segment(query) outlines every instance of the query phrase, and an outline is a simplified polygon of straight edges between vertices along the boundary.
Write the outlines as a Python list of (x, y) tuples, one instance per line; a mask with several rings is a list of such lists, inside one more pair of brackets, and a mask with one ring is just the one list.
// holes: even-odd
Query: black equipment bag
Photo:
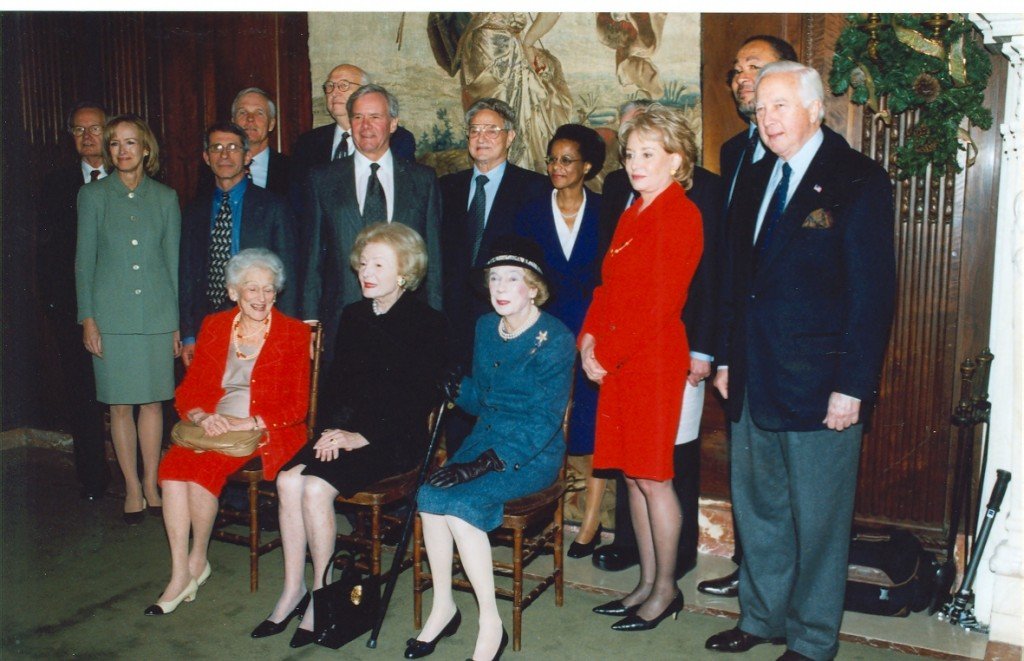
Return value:
[(845, 610), (877, 615), (905, 617), (910, 613), (924, 610), (931, 603), (935, 568), (938, 563), (933, 554), (925, 551), (914, 535), (902, 529), (877, 530), (854, 532), (851, 541), (844, 607)]

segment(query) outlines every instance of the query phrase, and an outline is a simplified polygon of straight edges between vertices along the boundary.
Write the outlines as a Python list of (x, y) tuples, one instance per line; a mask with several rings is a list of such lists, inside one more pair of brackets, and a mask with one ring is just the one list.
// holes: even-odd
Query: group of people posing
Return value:
[[(181, 214), (175, 191), (155, 181), (160, 149), (144, 119), (81, 104), (68, 119), (82, 161), (74, 174), (76, 309), (99, 400), (111, 407), (111, 433), (126, 485), (125, 523), (138, 524), (148, 512), (163, 517), (171, 550), (171, 580), (146, 615), (166, 615), (193, 598), (212, 573), (207, 548), (226, 478), (257, 455), (267, 480), (276, 480), (285, 572), (280, 599), (252, 637), (276, 635), (299, 615), (292, 648), (317, 641), (309, 591), (320, 587), (337, 539), (334, 500), (419, 464), (428, 444), (427, 418), (446, 396), (458, 406), (446, 429), (447, 460), (422, 486), (415, 499), (433, 579), (432, 609), (421, 631), (407, 642), (406, 659), (427, 656), (462, 623), (450, 586), (455, 547), (480, 605), (474, 659), (499, 658), (508, 642), (495, 602), (489, 532), (500, 524), (504, 502), (545, 488), (556, 479), (566, 452), (591, 457), (584, 522), (568, 553), (612, 570), (640, 564), (639, 580), (630, 593), (593, 611), (618, 617), (613, 630), (649, 630), (684, 607), (676, 581), (696, 563), (697, 437), (706, 379), (712, 375), (733, 420), (733, 494), (737, 531), (746, 549), (738, 580), (743, 614), (738, 627), (708, 639), (709, 650), (743, 651), (761, 642), (787, 642), (786, 660), (835, 656), (852, 504), (860, 436), (859, 411), (874, 395), (892, 307), (891, 193), (886, 173), (821, 124), (823, 93), (817, 72), (787, 59), (776, 38), (758, 36), (743, 45), (730, 80), (740, 111), (757, 125), (722, 180), (697, 166), (697, 138), (678, 109), (639, 101), (624, 106), (618, 133), (621, 168), (605, 178), (603, 196), (584, 185), (604, 167), (606, 147), (596, 131), (577, 123), (559, 126), (547, 143), (547, 178), (507, 161), (517, 131), (513, 108), (497, 98), (477, 99), (464, 114), (471, 168), (442, 177), (415, 161), (412, 136), (398, 126), (398, 100), (351, 64), (334, 68), (322, 86), (334, 123), (303, 135), (289, 160), (268, 147), (277, 109), (263, 90), (244, 89), (233, 103), (231, 120), (208, 127), (201, 155), (213, 176)], [(239, 457), (172, 446), (161, 458), (162, 402), (173, 397), (179, 416), (212, 437), (235, 431), (262, 434), (254, 455)], [(302, 321), (323, 323), (326, 349), (316, 430), (305, 429), (310, 387), (310, 327)], [(74, 442), (84, 497), (102, 494), (106, 479), (84, 422)], [(596, 550), (604, 470), (621, 480), (615, 544)], [(175, 392), (173, 361), (178, 355), (188, 369)], [(568, 440), (560, 425), (572, 395)], [(305, 574), (307, 548), (313, 561), (312, 585)], [(752, 64), (743, 54), (752, 47), (763, 58)]]

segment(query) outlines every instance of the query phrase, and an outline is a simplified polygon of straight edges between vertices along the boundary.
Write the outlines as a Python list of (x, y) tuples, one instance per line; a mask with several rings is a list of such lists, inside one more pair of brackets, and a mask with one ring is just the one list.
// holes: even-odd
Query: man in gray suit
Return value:
[(441, 309), (442, 300), (440, 243), (439, 238), (441, 211), (440, 195), (436, 176), (431, 168), (393, 156), (390, 149), (390, 140), (398, 125), (398, 100), (383, 87), (371, 84), (360, 88), (349, 97), (347, 108), (356, 152), (351, 156), (312, 168), (309, 173), (303, 210), (304, 224), (309, 233), (309, 250), (302, 304), (304, 318), (322, 320), (325, 326), (325, 345), (327, 361), (333, 356), (334, 337), (343, 307), (361, 299), (361, 290), (354, 272), (349, 266), (349, 255), (357, 234), (366, 226), (376, 222), (400, 222), (414, 228), (425, 240), (429, 259), (426, 281), (421, 289), (432, 308)]

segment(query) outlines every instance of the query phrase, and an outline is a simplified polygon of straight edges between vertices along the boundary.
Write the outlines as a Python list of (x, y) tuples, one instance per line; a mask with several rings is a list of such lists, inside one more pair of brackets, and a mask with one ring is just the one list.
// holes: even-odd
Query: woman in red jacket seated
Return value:
[[(207, 316), (199, 333), (194, 359), (176, 393), (176, 407), (182, 418), (200, 426), (208, 437), (231, 431), (264, 430), (258, 449), (249, 456), (233, 457), (213, 451), (199, 452), (172, 445), (159, 466), (159, 480), (163, 490), (163, 515), (171, 552), (171, 580), (157, 602), (145, 610), (147, 615), (169, 614), (183, 601), (191, 601), (212, 572), (206, 552), (218, 508), (218, 498), (228, 476), (259, 455), (266, 480), (273, 480), (281, 467), (305, 444), (310, 380), (310, 327), (273, 309), (275, 299), (285, 283), (282, 260), (266, 249), (243, 249), (224, 268), (229, 297), (238, 308)], [(193, 542), (190, 552), (188, 543), (191, 529)]]

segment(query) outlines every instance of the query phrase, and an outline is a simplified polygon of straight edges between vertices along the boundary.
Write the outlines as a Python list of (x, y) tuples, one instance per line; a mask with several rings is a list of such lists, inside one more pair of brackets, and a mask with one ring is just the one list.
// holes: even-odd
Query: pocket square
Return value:
[(827, 209), (820, 208), (813, 211), (807, 215), (802, 224), (802, 228), (815, 229), (828, 229), (833, 226), (834, 220), (831, 211)]

